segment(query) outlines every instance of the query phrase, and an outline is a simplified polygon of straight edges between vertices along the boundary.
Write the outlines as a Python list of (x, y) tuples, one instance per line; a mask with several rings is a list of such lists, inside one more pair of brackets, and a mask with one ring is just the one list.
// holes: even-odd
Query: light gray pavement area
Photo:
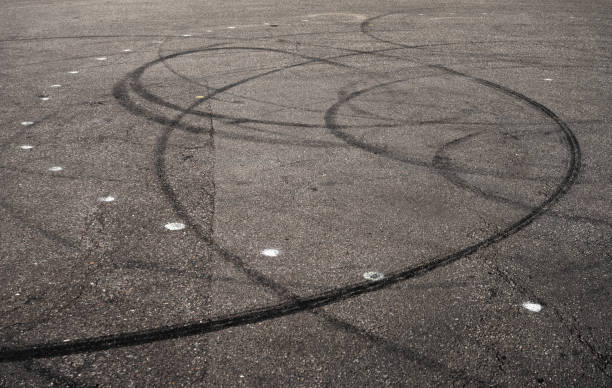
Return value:
[(414, 386), (550, 386), (603, 387), (612, 385), (612, 164), (611, 103), (612, 11), (610, 1), (299, 1), (261, 0), (106, 1), (4, 0), (0, 6), (0, 386)]

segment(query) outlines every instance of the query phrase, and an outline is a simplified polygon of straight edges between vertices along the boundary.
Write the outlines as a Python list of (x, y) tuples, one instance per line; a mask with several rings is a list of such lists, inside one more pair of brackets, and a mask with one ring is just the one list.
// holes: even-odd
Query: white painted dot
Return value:
[(230, 29), (234, 29), (237, 27), (235, 26), (229, 26), (226, 28)]
[(304, 22), (308, 22), (310, 20), (306, 19), (301, 20)]
[(378, 272), (367, 272), (363, 274), (363, 276), (364, 278), (370, 281), (378, 281), (383, 279), (384, 277), (384, 275), (382, 273)]
[(54, 85), (49, 86), (53, 88), (58, 88), (62, 86), (63, 85), (58, 84), (54, 84)]
[(63, 170), (63, 168), (59, 166), (55, 166), (51, 167), (47, 170), (54, 172), (58, 172)]
[(260, 251), (262, 252), (260, 253), (265, 256), (271, 257), (275, 257), (279, 255), (279, 250), (270, 248)]
[(165, 225), (165, 228), (172, 231), (181, 230), (185, 228), (185, 226), (183, 223), (177, 222), (173, 222)]
[(30, 121), (25, 121), (21, 122), (21, 125), (25, 126), (29, 126), (34, 124), (34, 122)]
[(40, 99), (43, 101), (47, 101), (51, 98), (47, 97), (41, 97)]
[(74, 71), (70, 71), (67, 73), (72, 74), (78, 74), (79, 72), (80, 71), (72, 70)]
[(125, 49), (121, 51), (125, 52), (130, 52), (133, 50), (129, 49)]
[(542, 310), (543, 306), (537, 303), (528, 302), (524, 302), (522, 305), (524, 308), (530, 311), (535, 312), (539, 312)]
[(424, 16), (424, 14), (420, 13), (421, 14), (417, 14), (420, 16)]
[(552, 81), (554, 80), (550, 78), (546, 78), (543, 80), (548, 81)]
[(24, 150), (29, 150), (33, 148), (33, 146), (31, 145), (21, 145), (20, 148)]
[(214, 31), (211, 30), (206, 30), (206, 32), (210, 33)]
[(115, 200), (115, 198), (116, 197), (108, 195), (110, 196), (106, 196), (98, 198), (99, 201), (104, 202), (111, 202)]
[(264, 25), (270, 25), (270, 23), (266, 22), (265, 21)]
[(184, 34), (181, 36), (186, 37), (190, 37), (193, 35), (189, 34)]
[(101, 61), (107, 60), (107, 57), (97, 57), (96, 60)]

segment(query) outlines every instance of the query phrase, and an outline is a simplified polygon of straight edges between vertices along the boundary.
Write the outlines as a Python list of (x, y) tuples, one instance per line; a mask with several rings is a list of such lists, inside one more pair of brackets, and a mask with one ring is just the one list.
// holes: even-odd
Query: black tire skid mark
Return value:
[[(130, 97), (130, 91), (134, 91), (137, 95), (150, 102), (177, 111), (184, 110), (180, 106), (166, 101), (148, 91), (141, 83), (140, 79), (146, 69), (158, 63), (162, 63), (168, 60), (179, 56), (192, 54), (212, 50), (245, 50), (272, 51), (290, 55), (295, 55), (289, 52), (264, 48), (242, 47), (218, 47), (214, 46), (190, 50), (160, 57), (156, 60), (148, 63), (131, 72), (113, 87), (113, 95), (122, 106), (135, 114), (144, 116), (153, 121), (165, 125), (174, 125), (184, 130), (195, 133), (200, 133), (204, 130), (200, 127), (174, 123), (166, 117), (158, 114), (133, 102)], [(269, 120), (260, 120), (236, 117), (197, 110), (193, 110), (189, 114), (198, 116), (227, 121), (231, 124), (240, 124), (244, 123), (272, 125), (286, 127), (309, 128), (323, 128), (323, 125)], [(212, 99), (217, 95), (251, 80), (285, 70), (298, 67), (322, 62), (330, 65), (347, 67), (330, 60), (356, 55), (351, 53), (335, 57), (321, 59), (317, 58), (306, 57), (307, 61), (289, 65), (244, 79), (214, 90), (214, 94), (209, 94), (208, 99)], [(216, 135), (233, 139), (276, 144), (296, 144), (296, 141), (263, 139), (252, 136), (216, 130)], [(313, 147), (342, 146), (342, 144), (322, 141), (305, 141), (301, 144)], [(384, 124), (380, 127), (390, 127), (394, 124)]]
[[(192, 218), (179, 200), (173, 188), (168, 181), (165, 169), (165, 149), (173, 128), (170, 126), (164, 130), (159, 138), (155, 163), (157, 171), (157, 177), (162, 190), (172, 206), (175, 212), (197, 236), (200, 240), (204, 242), (221, 256), (225, 262), (229, 262), (246, 275), (250, 280), (271, 290), (286, 300), (299, 302), (299, 296), (292, 293), (285, 287), (246, 265), (242, 259), (220, 246), (212, 237), (213, 230), (209, 228), (208, 233)], [(342, 321), (330, 314), (318, 308), (314, 308), (310, 312), (323, 319), (337, 329), (346, 331), (364, 338), (413, 361), (429, 367), (435, 366), (437, 370), (441, 370), (453, 377), (459, 377), (463, 380), (484, 384), (484, 382), (461, 371), (455, 370), (422, 355), (418, 355), (409, 349), (385, 340), (372, 334), (365, 336), (365, 331), (354, 326), (347, 322)], [(174, 122), (176, 124), (194, 108), (198, 105), (213, 98), (213, 95), (208, 95), (180, 114)], [(209, 134), (214, 145), (215, 130), (211, 116), (211, 130)], [(216, 198), (213, 193), (212, 199)]]
[[(485, 79), (466, 74), (440, 64), (430, 64), (429, 67), (439, 69), (451, 75), (461, 77), (509, 96), (523, 101), (540, 111), (554, 121), (559, 127), (563, 134), (562, 138), (569, 152), (570, 158), (566, 175), (562, 182), (562, 186), (568, 184), (562, 191), (560, 185), (550, 198), (557, 198), (549, 203), (548, 207), (555, 202), (577, 181), (581, 166), (581, 153), (578, 141), (568, 125), (552, 111), (547, 107), (520, 93), (509, 88)], [(600, 353), (589, 341), (585, 340), (582, 334), (575, 324), (569, 323), (557, 306), (548, 305), (557, 319), (570, 335), (576, 339), (591, 355), (596, 362), (596, 367), (608, 378), (612, 377), (607, 369), (609, 362), (608, 356)], [(382, 15), (364, 21), (361, 26), (362, 32), (376, 40), (402, 47), (402, 44), (384, 40), (376, 36), (369, 31), (369, 26), (372, 21), (388, 15)], [(535, 293), (505, 273), (501, 278), (524, 294), (534, 297)], [(478, 188), (453, 178), (450, 182), (462, 186), (470, 186), (469, 190), (477, 194), (487, 195)], [(542, 204), (549, 201), (545, 200)]]
[[(431, 367), (434, 366), (439, 369), (444, 367), (443, 365), (437, 364), (435, 361), (431, 360), (425, 364)], [(49, 376), (53, 377), (53, 381), (57, 382), (57, 375), (52, 376), (47, 372), (40, 370), (42, 376), (43, 375), (49, 377)], [(413, 356), (413, 360), (415, 357), (423, 364), (423, 356), (419, 355), (418, 356)], [(463, 372), (457, 371), (452, 371), (452, 374), (455, 375), (461, 376)], [(62, 379), (59, 379), (64, 383), (72, 386), (69, 381), (64, 379), (61, 375)], [(177, 125), (180, 119), (176, 121), (178, 122), (174, 122), (168, 123), (172, 126)], [(345, 331), (349, 326), (350, 327), (348, 323), (343, 323)], [(360, 331), (356, 327), (351, 331), (356, 332)], [(466, 380), (473, 381), (475, 380), (468, 376)], [(411, 352), (403, 348), (402, 353), (406, 354), (406, 351)], [(165, 142), (164, 140), (158, 144), (164, 144)], [(167, 140), (167, 138), (164, 139), (165, 133), (162, 137), (162, 139)], [(31, 367), (27, 369), (32, 371)], [(337, 144), (333, 144), (333, 145), (337, 147)], [(159, 169), (160, 164), (157, 164)], [(335, 326), (339, 326), (336, 323)], [(386, 345), (388, 348), (390, 345)], [(392, 345), (397, 347), (397, 345)], [(317, 315), (321, 315), (320, 313)], [(397, 349), (394, 350), (397, 351)], [(40, 368), (35, 368), (38, 369)]]
[[(161, 329), (92, 338), (88, 340), (78, 340), (68, 344), (49, 343), (44, 345), (34, 346), (20, 351), (16, 349), (12, 353), (13, 359), (25, 356), (26, 358), (42, 357), (86, 351), (99, 350), (185, 336), (221, 330), (227, 327), (257, 322), (307, 310), (387, 287), (400, 281), (424, 274), (444, 264), (448, 264), (468, 255), (485, 246), (490, 245), (514, 233), (532, 221), (539, 213), (533, 212), (518, 222), (516, 228), (510, 228), (486, 241), (464, 249), (453, 254), (413, 268), (393, 274), (383, 281), (376, 283), (363, 282), (329, 291), (310, 297), (300, 298), (274, 306), (252, 310), (241, 314), (237, 314), (196, 322), (190, 324), (170, 326)], [(7, 352), (1, 352), (1, 361), (6, 361)], [(160, 145), (168, 140), (162, 135)], [(556, 199), (552, 199), (548, 203), (544, 203), (542, 207), (549, 205)], [(162, 151), (166, 147), (160, 146), (157, 151)], [(184, 212), (179, 208), (177, 214)], [(561, 193), (565, 190), (557, 190)]]
[[(310, 110), (297, 107), (273, 103), (226, 92), (230, 89), (257, 78), (266, 76), (277, 72), (307, 65), (322, 64), (327, 64), (332, 66), (350, 68), (355, 69), (351, 66), (333, 60), (363, 55), (383, 56), (398, 59), (407, 59), (402, 56), (382, 54), (391, 51), (402, 50), (406, 48), (387, 48), (369, 51), (348, 49), (341, 49), (349, 53), (327, 57), (315, 57), (302, 55), (283, 50), (262, 47), (240, 46), (225, 46), (219, 47), (222, 43), (213, 45), (158, 57), (158, 60), (147, 63), (143, 67), (150, 67), (161, 62), (167, 69), (180, 78), (194, 84), (208, 88), (214, 92), (210, 99), (215, 100), (217, 94), (223, 93), (250, 100), (289, 109), (300, 109), (304, 111), (316, 113), (324, 113), (324, 111), (316, 110)], [(213, 50), (248, 50), (274, 52), (299, 57), (308, 61), (293, 64), (278, 68), (246, 78), (219, 88), (211, 88), (179, 73), (168, 64), (168, 59)], [(325, 126), (303, 123), (267, 120), (260, 120), (223, 115), (200, 111), (194, 111), (190, 114), (217, 119), (226, 120), (231, 123), (254, 123), (290, 127), (321, 128)], [(141, 73), (138, 69), (129, 75), (131, 88), (141, 97), (150, 102), (175, 110), (180, 111), (181, 107), (164, 100), (148, 91), (141, 83), (140, 79), (145, 69)], [(395, 120), (396, 124), (389, 124), (371, 125), (368, 127), (390, 127), (402, 125), (403, 122)], [(364, 118), (371, 118), (372, 112), (364, 112)], [(387, 121), (395, 121), (390, 119), (383, 119)], [(335, 49), (341, 48), (329, 47)]]
[[(478, 196), (492, 202), (505, 204), (514, 208), (524, 210), (528, 210), (532, 207), (526, 203), (506, 197), (502, 195), (486, 191), (477, 186), (471, 184), (459, 175), (463, 173), (468, 174), (484, 175), (504, 178), (503, 174), (497, 174), (494, 172), (481, 171), (477, 169), (467, 169), (453, 165), (450, 159), (443, 155), (448, 147), (465, 141), (477, 134), (469, 134), (442, 145), (435, 154), (432, 161), (432, 167), (438, 170), (440, 175), (457, 187), (463, 190), (469, 191)], [(608, 221), (586, 216), (579, 216), (564, 214), (552, 209), (546, 214), (549, 216), (580, 223), (590, 223), (604, 226), (612, 228), (612, 223)], [(531, 179), (540, 183), (542, 179)]]
[[(533, 209), (525, 216), (505, 229), (477, 243), (459, 250), (452, 254), (436, 258), (428, 262), (387, 274), (386, 278), (376, 282), (360, 282), (329, 290), (310, 296), (300, 297), (275, 305), (262, 307), (238, 313), (220, 316), (184, 324), (172, 325), (153, 329), (75, 340), (68, 343), (51, 342), (18, 348), (4, 348), (0, 353), (0, 361), (5, 362), (104, 350), (190, 336), (219, 331), (231, 327), (260, 322), (314, 309), (355, 297), (367, 293), (377, 291), (406, 280), (424, 275), (437, 268), (451, 264), (482, 249), (492, 245), (516, 233), (530, 224), (561, 198), (575, 181), (580, 170), (580, 149), (577, 141), (568, 126), (549, 109), (517, 92), (511, 91), (511, 95), (528, 102), (555, 121), (564, 133), (570, 153), (570, 159), (566, 174), (552, 195)], [(235, 255), (225, 251), (224, 259), (233, 263), (256, 281), (283, 295), (284, 290), (248, 267)], [(178, 216), (189, 218), (186, 210), (180, 204), (172, 203)], [(331, 113), (340, 107), (336, 104), (329, 110), (328, 123), (332, 132), (334, 131)], [(168, 137), (161, 135), (158, 151), (163, 151)], [(197, 224), (191, 223), (190, 228), (201, 234), (205, 233)], [(166, 187), (168, 198), (177, 198), (170, 187)], [(364, 146), (368, 151), (368, 145), (350, 141), (356, 146)], [(382, 155), (387, 151), (373, 149)], [(500, 88), (504, 87), (485, 81)]]

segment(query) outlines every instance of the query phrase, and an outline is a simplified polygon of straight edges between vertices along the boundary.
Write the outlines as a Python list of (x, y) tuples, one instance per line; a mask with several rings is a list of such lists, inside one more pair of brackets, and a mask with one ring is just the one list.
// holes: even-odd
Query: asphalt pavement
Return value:
[(610, 116), (612, 112), (612, 8), (609, 1), (298, 1), (294, 0), (198, 1), (31, 1), (5, 0), (0, 6), (0, 362), (0, 386), (301, 386), (549, 386), (604, 387), (612, 385), (612, 179)]

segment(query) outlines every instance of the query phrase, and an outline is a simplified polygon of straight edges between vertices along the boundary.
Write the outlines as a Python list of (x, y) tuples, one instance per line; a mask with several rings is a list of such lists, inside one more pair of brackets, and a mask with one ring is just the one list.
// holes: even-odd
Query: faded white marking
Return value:
[(261, 251), (261, 254), (265, 256), (271, 257), (275, 257), (279, 255), (279, 250), (271, 248), (269, 248)]
[(130, 52), (133, 50), (129, 49), (125, 49), (121, 51), (125, 52)]
[(52, 172), (58, 172), (63, 170), (63, 168), (59, 166), (52, 166), (54, 167), (50, 167), (48, 170)]
[(21, 122), (21, 125), (25, 126), (29, 126), (34, 124), (34, 122), (30, 121), (25, 121)]
[(530, 311), (535, 312), (539, 312), (542, 310), (543, 306), (537, 303), (528, 302), (524, 302), (522, 305), (524, 308)]
[(49, 86), (53, 88), (58, 88), (62, 86), (63, 85), (58, 84), (54, 84), (54, 85)]
[(115, 200), (115, 198), (116, 197), (108, 195), (110, 196), (99, 197), (98, 200), (102, 202), (111, 202)]
[(186, 37), (190, 37), (193, 35), (189, 34), (184, 34), (181, 36)]
[(210, 33), (214, 31), (211, 30), (206, 30), (206, 32)]
[(79, 72), (80, 71), (72, 70), (74, 71), (70, 71), (67, 73), (72, 74), (78, 74)]
[(51, 98), (47, 97), (41, 97), (40, 99), (43, 101), (47, 101)]
[(226, 28), (230, 29), (234, 29), (237, 27), (235, 26), (229, 26)]
[(310, 20), (308, 19), (302, 19), (303, 22), (307, 22)]
[(107, 57), (97, 57), (96, 60), (101, 61), (107, 60)]
[(21, 145), (20, 148), (24, 150), (29, 150), (33, 148), (33, 146), (31, 145)]
[(363, 274), (363, 276), (364, 278), (370, 281), (378, 281), (383, 279), (384, 277), (384, 275), (382, 273), (378, 272), (367, 272)]
[(554, 80), (550, 78), (546, 78), (543, 80), (548, 81), (552, 81)]
[(177, 222), (173, 222), (165, 225), (165, 228), (172, 231), (181, 230), (185, 228), (185, 226), (183, 223)]

